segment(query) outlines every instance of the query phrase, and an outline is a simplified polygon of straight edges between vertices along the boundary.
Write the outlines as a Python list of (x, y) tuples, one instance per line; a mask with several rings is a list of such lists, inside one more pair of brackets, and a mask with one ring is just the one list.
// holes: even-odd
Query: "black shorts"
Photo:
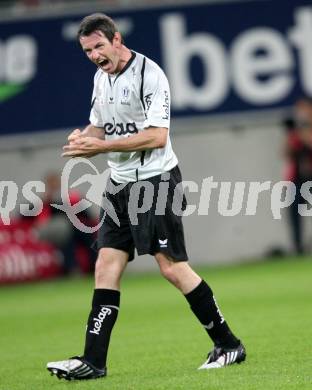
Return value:
[[(121, 190), (114, 194), (114, 190), (119, 184), (111, 180), (108, 182), (103, 201), (107, 207), (102, 208), (100, 217), (103, 222), (98, 232), (97, 245), (98, 250), (105, 247), (123, 250), (129, 254), (129, 261), (133, 260), (135, 247), (139, 255), (148, 254), (153, 255), (159, 252), (167, 254), (175, 261), (187, 261), (188, 257), (186, 253), (182, 220), (182, 213), (186, 206), (186, 200), (183, 192), (181, 172), (177, 166), (168, 172), (140, 181), (127, 183)], [(113, 211), (107, 205), (113, 206)]]

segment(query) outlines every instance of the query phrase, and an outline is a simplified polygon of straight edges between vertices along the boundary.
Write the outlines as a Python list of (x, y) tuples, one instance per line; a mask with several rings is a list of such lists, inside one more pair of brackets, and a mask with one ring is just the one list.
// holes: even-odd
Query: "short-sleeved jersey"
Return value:
[[(110, 140), (129, 137), (142, 131), (149, 127), (163, 127), (168, 129), (169, 134), (170, 114), (170, 93), (168, 81), (163, 71), (156, 63), (139, 53), (132, 52), (132, 56), (121, 72), (113, 76), (106, 73), (99, 68), (95, 75), (90, 118), (90, 124), (105, 129), (105, 139)], [(176, 156), (172, 149), (170, 138), (168, 134), (166, 147), (143, 151), (127, 152), (114, 152), (108, 153), (108, 164), (111, 169), (111, 178), (117, 182), (122, 183), (143, 180), (167, 172), (177, 165), (178, 161)]]

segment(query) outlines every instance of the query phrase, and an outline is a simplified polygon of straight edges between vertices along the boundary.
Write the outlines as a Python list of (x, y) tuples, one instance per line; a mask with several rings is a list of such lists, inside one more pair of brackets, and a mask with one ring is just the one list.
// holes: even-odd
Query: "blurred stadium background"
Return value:
[[(84, 15), (100, 10), (116, 18), (128, 46), (151, 57), (163, 67), (170, 81), (172, 96), (172, 125), (173, 141), (184, 175), (184, 180), (197, 182), (200, 190), (203, 179), (212, 176), (215, 182), (276, 182), (284, 179), (282, 149), (285, 135), (283, 121), (290, 113), (297, 96), (312, 95), (312, 7), (310, 1), (298, 0), (283, 1), (282, 12), (280, 2), (267, 0), (244, 1), (226, 0), (204, 1), (142, 0), (73, 1), (23, 0), (0, 2), (0, 177), (3, 182), (13, 181), (18, 185), (17, 204), (9, 218), (16, 219), (19, 214), (19, 204), (28, 202), (22, 194), (22, 188), (28, 181), (41, 180), (48, 171), (62, 171), (65, 161), (59, 156), (68, 132), (87, 123), (90, 104), (94, 66), (86, 59), (75, 41), (76, 25)], [(219, 189), (212, 192), (208, 215), (199, 216), (197, 211), (184, 219), (190, 259), (197, 265), (215, 264), (259, 260), (270, 254), (292, 252), (286, 218), (273, 219), (269, 190), (260, 194), (256, 215), (246, 217), (246, 196), (241, 210), (236, 216), (221, 216), (218, 210)], [(14, 238), (14, 249), (6, 250), (6, 226), (2, 226), (0, 265), (0, 271), (18, 279), (35, 272), (35, 266), (27, 266), (27, 255), (21, 271), (18, 265), (18, 252), (12, 254), (18, 245), (23, 246), (21, 235)], [(152, 259), (139, 258), (130, 266), (132, 270), (145, 270), (154, 267)], [(92, 159), (100, 173), (106, 169), (105, 156)], [(3, 218), (8, 192), (4, 182), (1, 188)], [(189, 192), (189, 203), (198, 205), (200, 192)], [(76, 177), (86, 173), (86, 167), (77, 167)], [(80, 190), (86, 192), (88, 188), (82, 186)]]

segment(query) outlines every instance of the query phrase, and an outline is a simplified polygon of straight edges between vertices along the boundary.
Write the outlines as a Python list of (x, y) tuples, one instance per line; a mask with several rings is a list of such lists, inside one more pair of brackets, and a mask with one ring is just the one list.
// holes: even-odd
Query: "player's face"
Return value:
[(101, 31), (95, 31), (89, 35), (80, 37), (80, 43), (83, 50), (91, 61), (104, 71), (104, 72), (112, 74), (120, 71), (120, 58), (121, 38), (119, 33), (115, 33), (115, 37), (111, 43)]

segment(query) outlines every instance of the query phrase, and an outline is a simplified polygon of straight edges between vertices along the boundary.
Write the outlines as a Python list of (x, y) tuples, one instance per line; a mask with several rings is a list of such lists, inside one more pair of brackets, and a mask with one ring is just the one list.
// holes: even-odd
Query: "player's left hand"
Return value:
[(95, 137), (81, 137), (71, 142), (63, 147), (64, 152), (62, 154), (63, 157), (92, 157), (100, 153), (103, 153), (104, 151), (103, 145), (105, 141), (99, 139)]

